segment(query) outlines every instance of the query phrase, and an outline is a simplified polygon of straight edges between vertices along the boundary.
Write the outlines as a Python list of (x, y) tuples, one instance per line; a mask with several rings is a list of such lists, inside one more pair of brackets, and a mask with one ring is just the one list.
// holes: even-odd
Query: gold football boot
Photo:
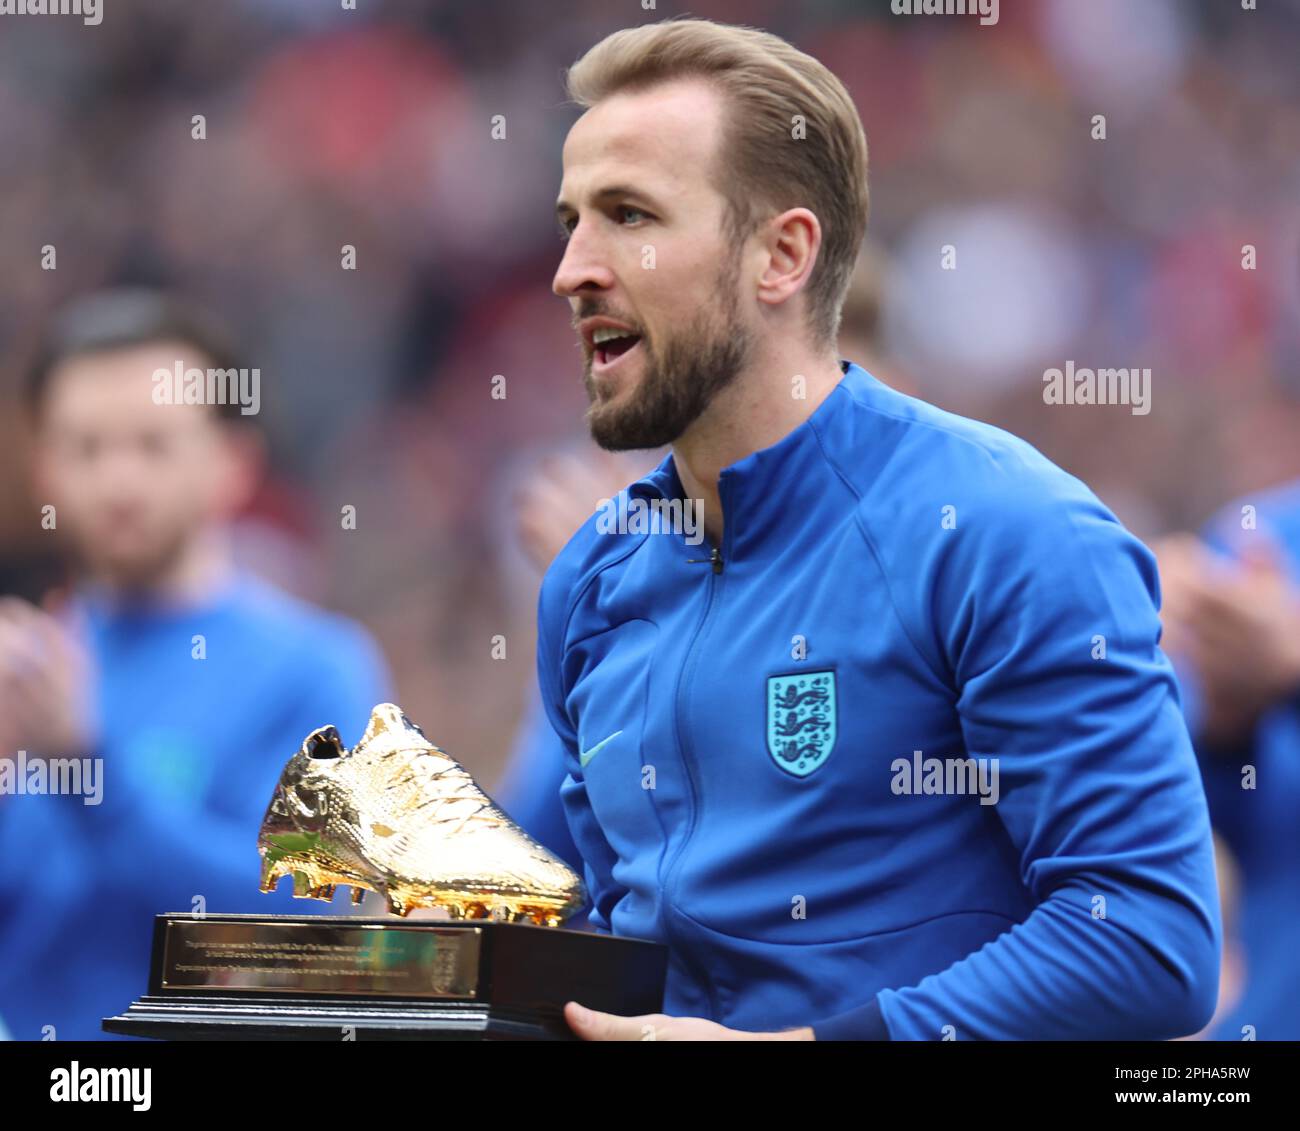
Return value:
[(413, 907), (445, 907), (453, 919), (494, 917), (557, 926), (586, 900), (582, 881), (563, 861), (532, 839), (484, 794), (460, 763), (429, 741), (396, 705), (386, 703), (375, 707), (362, 740), (349, 753), (332, 725), (315, 730), (286, 765), (263, 820), (257, 844), (263, 859), (261, 891), (272, 892), (281, 876), (293, 874), (294, 896), (332, 900), (336, 884), (351, 885), (353, 904), (361, 903), (364, 888), (383, 894), (392, 913), (405, 916)]

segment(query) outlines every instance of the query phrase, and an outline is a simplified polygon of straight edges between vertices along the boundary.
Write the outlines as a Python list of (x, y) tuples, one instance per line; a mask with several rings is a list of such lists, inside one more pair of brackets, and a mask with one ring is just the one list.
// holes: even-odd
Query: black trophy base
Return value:
[(513, 1017), (489, 1006), (463, 1004), (325, 1001), (290, 997), (271, 997), (252, 1002), (245, 998), (188, 998), (177, 995), (147, 995), (130, 1005), (126, 1013), (103, 1020), (102, 1029), (112, 1033), (166, 1040), (232, 1041), (249, 1040), (457, 1040), (504, 1040), (549, 1041), (575, 1039), (559, 1009), (548, 1018), (542, 1010), (521, 1011)]
[(490, 920), (406, 920), (348, 917), (167, 914), (156, 916), (148, 992), (122, 1013), (102, 1020), (102, 1029), (115, 1034), (167, 1040), (574, 1040), (562, 1013), (565, 1001), (574, 1000), (593, 1009), (625, 1015), (661, 1012), (668, 950), (657, 942)]

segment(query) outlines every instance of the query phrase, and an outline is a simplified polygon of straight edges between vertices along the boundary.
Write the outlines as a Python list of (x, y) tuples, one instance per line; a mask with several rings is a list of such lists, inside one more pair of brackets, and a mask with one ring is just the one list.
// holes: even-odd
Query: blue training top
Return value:
[(846, 361), (842, 381), (793, 433), (723, 470), (718, 485), (726, 522), (719, 558), (678, 529), (651, 533), (683, 493), (672, 456), (621, 495), (618, 526), (600, 511), (579, 530), (546, 573), (539, 604), (538, 678), (546, 711), (564, 746), (563, 806), (585, 866), (596, 929), (666, 942), (671, 955), (664, 1011), (757, 1032), (811, 1024), (818, 1038), (1166, 1039), (1198, 1031), (1214, 1012), (1222, 935), (1206, 800), (1169, 662), (1160, 649), (1155, 558), (1086, 487), (1018, 438), (898, 393)]
[(340, 910), (319, 900), (293, 899), (288, 878), (271, 895), (259, 892), (260, 862), (255, 838), (284, 763), (312, 729), (333, 722), (349, 746), (360, 738), (374, 704), (390, 699), (388, 671), (376, 646), (364, 629), (342, 617), (314, 607), (250, 575), (241, 574), (202, 607), (177, 610), (112, 608), (89, 594), (81, 594), (97, 681), (101, 744), (86, 756), (101, 758), (102, 797), (92, 805), (85, 796), (0, 795), (0, 1021), (14, 1039), (41, 1040), (50, 1025), (57, 1040), (104, 1038), (100, 1019), (122, 1011), (147, 988), (153, 915), (164, 912), (307, 914)]

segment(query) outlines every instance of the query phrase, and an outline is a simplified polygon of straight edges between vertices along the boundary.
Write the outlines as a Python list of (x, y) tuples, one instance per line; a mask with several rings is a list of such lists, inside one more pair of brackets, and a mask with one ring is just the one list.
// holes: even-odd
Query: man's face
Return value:
[(207, 367), (210, 363), (184, 344), (159, 343), (71, 357), (51, 374), (38, 431), (37, 468), (38, 502), (55, 504), (58, 528), (68, 534), (79, 557), (100, 578), (129, 588), (146, 588), (176, 561), (190, 540), (208, 523), (233, 509), (247, 486), (247, 474), (232, 440), (211, 406), (153, 403), (154, 370), (173, 370), (179, 358), (185, 367)]
[[(741, 270), (744, 249), (725, 234), (726, 203), (712, 180), (716, 149), (724, 132), (721, 95), (699, 81), (676, 81), (639, 92), (616, 94), (592, 107), (573, 127), (564, 146), (564, 174), (556, 215), (570, 235), (552, 286), (555, 294), (568, 298), (585, 355), (584, 379), (591, 404), (587, 418), (595, 441), (609, 450), (652, 448), (676, 441), (750, 362), (755, 343)], [(600, 340), (612, 332), (621, 336), (606, 343)]]

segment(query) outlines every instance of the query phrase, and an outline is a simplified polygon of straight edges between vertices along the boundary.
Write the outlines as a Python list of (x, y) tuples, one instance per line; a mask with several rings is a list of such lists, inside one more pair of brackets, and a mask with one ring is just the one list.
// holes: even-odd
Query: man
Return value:
[[(660, 455), (642, 453), (637, 457), (595, 449), (551, 455), (532, 469), (516, 495), (517, 535), (529, 561), (541, 576), (586, 518), (619, 493), (623, 486), (659, 461)], [(558, 794), (566, 773), (562, 748), (542, 708), (534, 685), (506, 768), (494, 792), (496, 799), (532, 836), (575, 868), (582, 869), (581, 857), (568, 828)], [(841, 312), (838, 340), (840, 350), (871, 360), (871, 371), (892, 370), (885, 383), (910, 393), (911, 382), (885, 354), (880, 337), (881, 294), (887, 283), (887, 260), (882, 250), (868, 243), (859, 254)], [(570, 927), (584, 921), (574, 916)]]
[[(1155, 560), (1082, 485), (1017, 438), (903, 396), (836, 354), (836, 319), (867, 217), (866, 148), (859, 117), (841, 83), (814, 60), (762, 32), (684, 19), (618, 32), (593, 48), (568, 74), (570, 96), (587, 109), (566, 138), (558, 214), (568, 244), (554, 280), (582, 339), (592, 437), (613, 450), (672, 445), (672, 454), (624, 495), (644, 521), (608, 533), (595, 516), (569, 542), (545, 576), (539, 604), (539, 680), (546, 710), (567, 751), (562, 801), (587, 873), (594, 929), (664, 941), (671, 953), (664, 1014), (624, 1019), (565, 1005), (570, 1027), (587, 1039), (1170, 1038), (1199, 1030), (1215, 1006), (1221, 931), (1206, 803), (1167, 660), (1158, 648)], [(690, 545), (673, 516), (701, 499), (707, 544)]]
[(1211, 1039), (1300, 1039), (1300, 888), (1295, 880), (1300, 868), (1300, 647), (1300, 482), (1291, 482), (1233, 502), (1216, 515), (1198, 538), (1184, 534), (1157, 545), (1163, 584), (1167, 647), (1179, 670), (1186, 718), (1200, 756), (1212, 821), (1234, 857), (1241, 876), (1237, 916), (1245, 989), (1238, 1001), (1223, 1009), (1208, 1034)]
[[(292, 899), (289, 885), (268, 896), (258, 891), (257, 829), (284, 763), (310, 730), (333, 721), (354, 742), (375, 703), (390, 698), (383, 660), (366, 631), (336, 615), (319, 610), (237, 568), (231, 554), (231, 523), (257, 483), (260, 447), (243, 402), (176, 404), (155, 393), (157, 372), (237, 368), (226, 344), (205, 322), (163, 295), (125, 290), (95, 295), (74, 305), (54, 324), (29, 387), (35, 433), (37, 499), (53, 536), (65, 537), (76, 566), (75, 588), (64, 606), (48, 612), (12, 597), (0, 600), (0, 770), (10, 769), (0, 801), (0, 1015), (15, 1039), (101, 1038), (100, 1019), (123, 1009), (146, 989), (153, 914), (171, 911), (311, 914), (329, 907)], [(52, 755), (77, 760), (99, 796), (38, 793), (31, 766)]]

